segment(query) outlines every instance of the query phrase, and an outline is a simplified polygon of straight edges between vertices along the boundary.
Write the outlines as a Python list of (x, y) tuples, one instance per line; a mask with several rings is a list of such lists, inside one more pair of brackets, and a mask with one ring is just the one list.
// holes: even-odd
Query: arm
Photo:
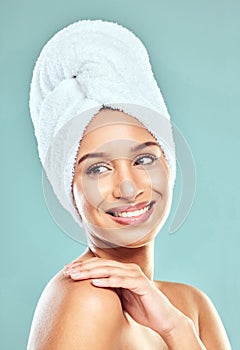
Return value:
[[(200, 290), (192, 286), (186, 284), (165, 282), (161, 284), (161, 289), (168, 298), (174, 305), (174, 306), (188, 317), (184, 325), (184, 323), (177, 322), (173, 332), (169, 334), (169, 340), (173, 345), (169, 348), (174, 350), (177, 346), (177, 343), (184, 341), (188, 344), (188, 338), (195, 333), (197, 338), (200, 338), (203, 345), (203, 349), (212, 350), (231, 350), (228, 338), (220, 318), (213, 304), (207, 296)], [(187, 344), (182, 347), (188, 349)], [(197, 346), (196, 344), (196, 349), (200, 349)], [(180, 336), (184, 333), (184, 337)], [(175, 340), (176, 345), (173, 344)]]
[(47, 286), (42, 295), (39, 302), (34, 316), (28, 344), (28, 350), (89, 350), (102, 349), (111, 350), (117, 347), (117, 343), (119, 342), (122, 310), (120, 301), (115, 292), (109, 289), (105, 290), (96, 288), (88, 281), (84, 281), (77, 283), (66, 279), (62, 282), (52, 282)]
[(93, 258), (86, 261), (77, 261), (67, 265), (64, 274), (71, 277), (74, 280), (89, 280), (100, 289), (109, 288), (116, 288), (122, 304), (123, 309), (137, 322), (152, 329), (160, 335), (167, 345), (170, 350), (206, 350), (196, 330), (192, 320), (188, 317), (172, 304), (168, 298), (146, 277), (138, 265), (132, 263), (128, 264), (106, 259), (98, 258)]
[(232, 350), (225, 330), (221, 320), (213, 304), (209, 298), (201, 291), (197, 290), (196, 294), (199, 310), (199, 331), (200, 337), (208, 350), (216, 350), (214, 349), (223, 350)]

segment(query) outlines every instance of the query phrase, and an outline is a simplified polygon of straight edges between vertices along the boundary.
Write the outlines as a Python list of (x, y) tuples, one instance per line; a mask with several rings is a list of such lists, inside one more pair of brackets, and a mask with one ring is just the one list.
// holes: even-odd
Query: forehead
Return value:
[(101, 148), (108, 147), (108, 145), (113, 143), (117, 146), (119, 142), (119, 144), (128, 141), (129, 144), (134, 143), (142, 143), (148, 141), (157, 141), (145, 127), (142, 123), (141, 123), (135, 118), (125, 113), (120, 111), (110, 110), (102, 110), (93, 118), (87, 127), (82, 138), (80, 147), (79, 152), (81, 153), (90, 152), (100, 147)]
[(137, 119), (130, 115), (121, 111), (108, 109), (103, 109), (94, 116), (87, 127), (85, 133), (87, 133), (96, 129), (99, 128), (109, 125), (120, 124), (141, 126), (144, 128), (144, 127)]

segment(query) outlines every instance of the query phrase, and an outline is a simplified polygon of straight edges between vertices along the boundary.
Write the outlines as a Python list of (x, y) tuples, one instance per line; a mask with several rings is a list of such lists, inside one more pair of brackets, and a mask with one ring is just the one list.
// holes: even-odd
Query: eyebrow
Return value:
[[(77, 163), (78, 165), (82, 162), (88, 158), (100, 158), (109, 156), (109, 154), (104, 152), (96, 152), (92, 153), (88, 153), (84, 155), (79, 159)], [(135, 146), (131, 148), (131, 152), (135, 152), (150, 146), (156, 146), (161, 149), (160, 145), (157, 142), (149, 141)]]

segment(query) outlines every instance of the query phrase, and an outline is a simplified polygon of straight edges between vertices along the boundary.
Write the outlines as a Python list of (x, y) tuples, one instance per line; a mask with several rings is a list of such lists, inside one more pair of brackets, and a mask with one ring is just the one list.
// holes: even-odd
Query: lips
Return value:
[(106, 213), (110, 215), (111, 218), (116, 222), (127, 225), (134, 224), (139, 224), (145, 222), (150, 216), (153, 210), (154, 201), (150, 201), (152, 202), (144, 202), (136, 204), (137, 205), (125, 206), (117, 207), (109, 209)]

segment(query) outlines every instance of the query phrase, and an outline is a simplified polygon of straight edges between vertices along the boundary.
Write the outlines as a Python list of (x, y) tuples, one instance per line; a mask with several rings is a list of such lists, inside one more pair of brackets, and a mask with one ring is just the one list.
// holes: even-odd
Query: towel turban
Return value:
[(116, 23), (98, 20), (82, 20), (68, 26), (54, 35), (43, 48), (34, 68), (30, 93), (30, 111), (38, 144), (39, 157), (55, 193), (60, 202), (67, 211), (71, 213), (76, 222), (81, 223), (72, 198), (72, 181), (76, 156), (80, 141), (86, 127), (93, 117), (104, 106), (120, 110), (136, 118), (147, 128), (160, 144), (169, 166), (172, 186), (174, 186), (176, 171), (175, 148), (170, 117), (159, 88), (153, 75), (147, 51), (142, 43), (131, 31)]

